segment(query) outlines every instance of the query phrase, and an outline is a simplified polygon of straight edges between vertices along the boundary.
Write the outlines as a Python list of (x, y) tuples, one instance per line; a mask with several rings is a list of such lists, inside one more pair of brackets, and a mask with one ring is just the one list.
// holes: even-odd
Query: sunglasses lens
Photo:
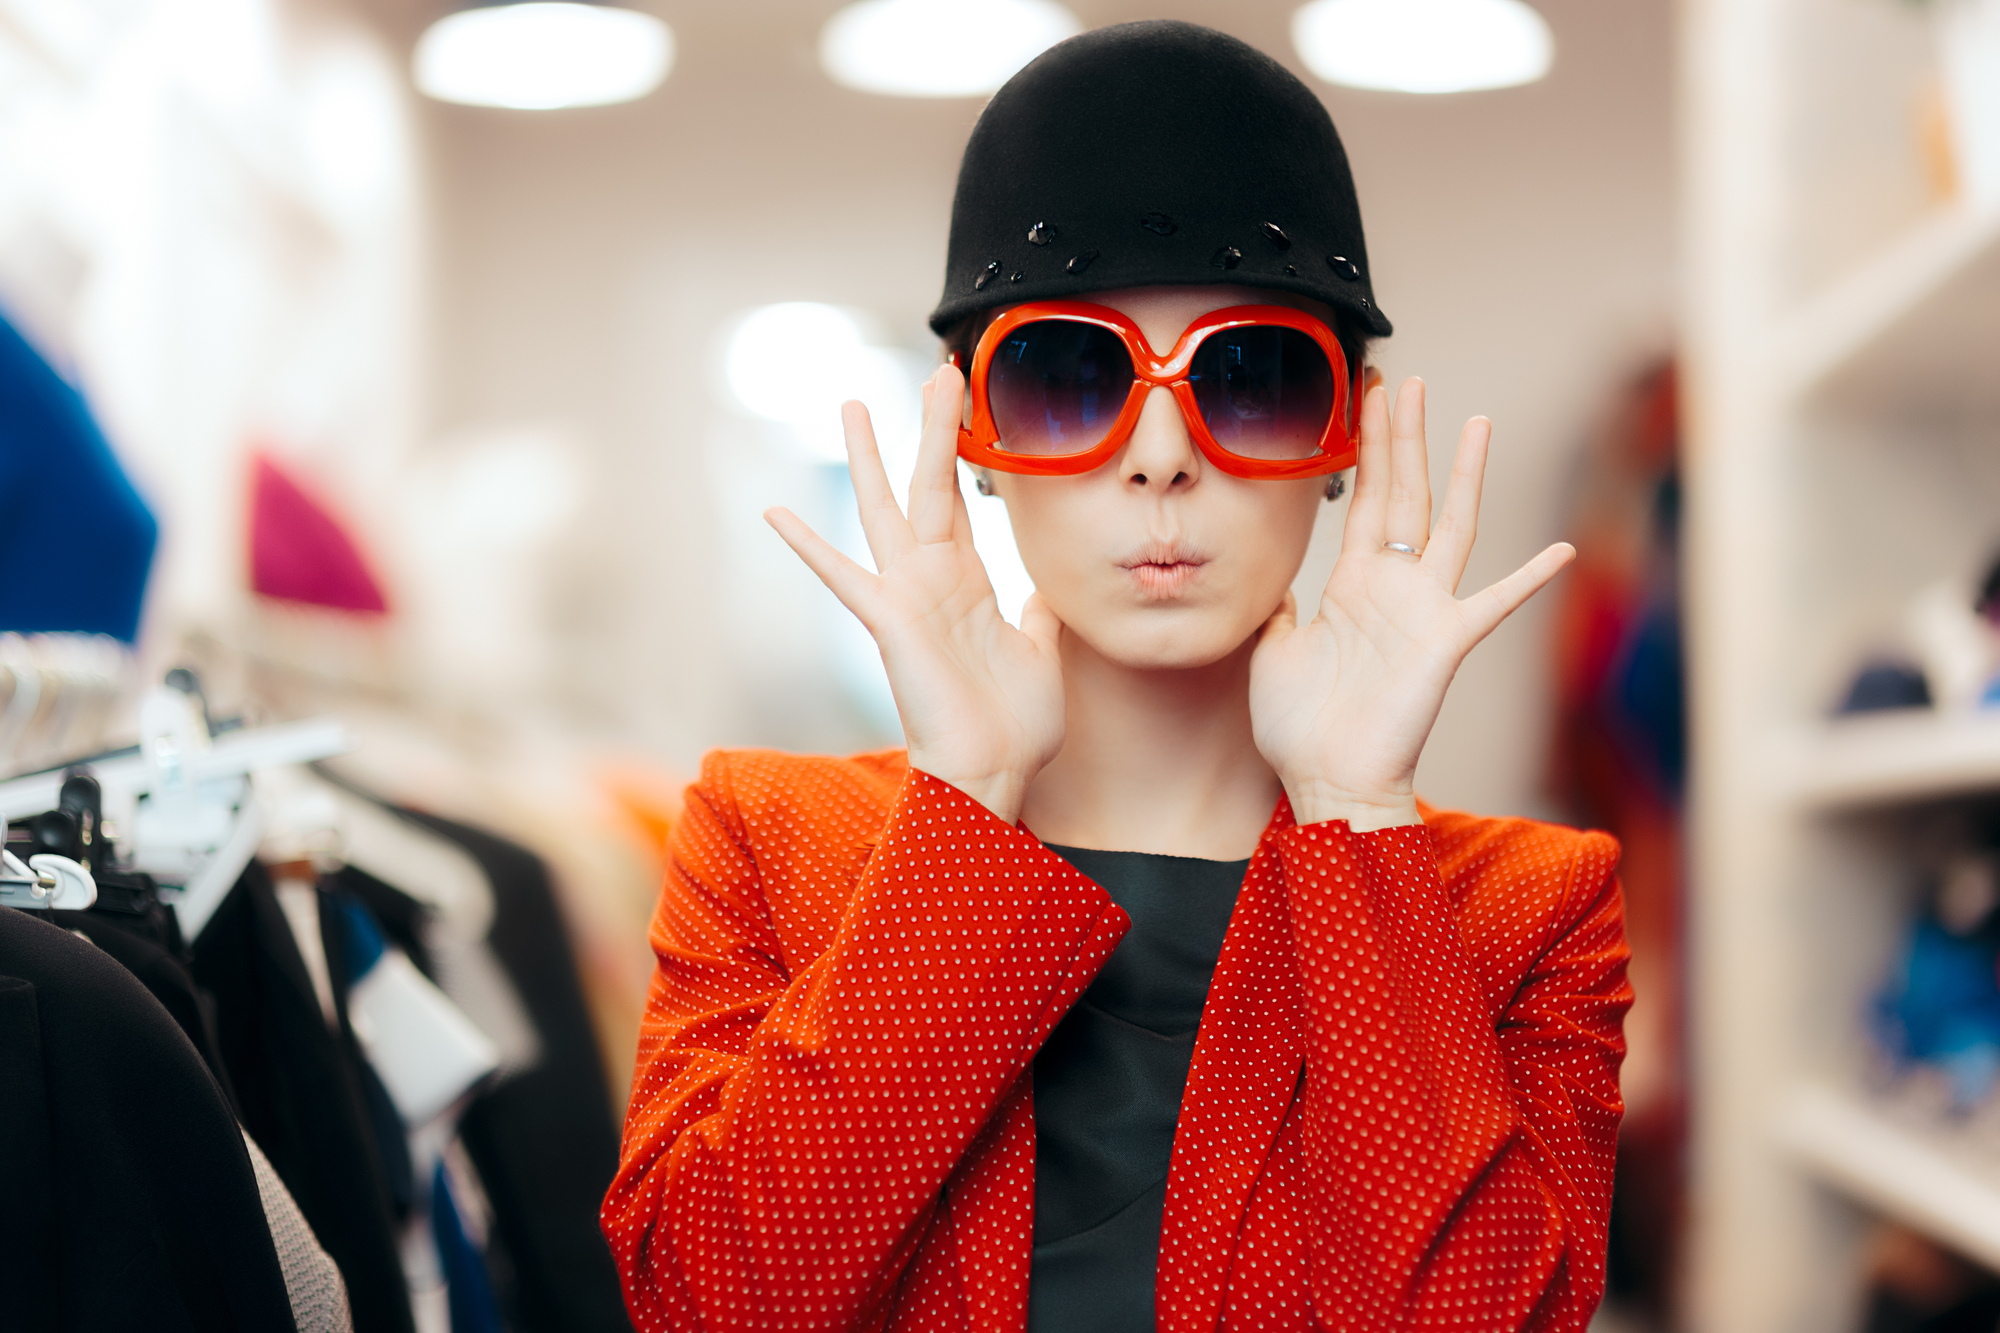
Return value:
[(1129, 353), (1117, 334), (1100, 326), (1067, 320), (1041, 320), (1024, 324), (1010, 332), (995, 350), (987, 371), (985, 391), (998, 436), (996, 451), (1024, 455), (1059, 456), (1085, 452), (1103, 441), (1124, 408), (1134, 379)]
[(1277, 461), (1307, 459), (1315, 453), (1333, 415), (1336, 394), (1334, 369), (1320, 344), (1301, 330), (1275, 325), (1252, 325), (1219, 331), (1201, 342), (1190, 364), (1189, 381), (1205, 424), (1218, 445), (1242, 458)]

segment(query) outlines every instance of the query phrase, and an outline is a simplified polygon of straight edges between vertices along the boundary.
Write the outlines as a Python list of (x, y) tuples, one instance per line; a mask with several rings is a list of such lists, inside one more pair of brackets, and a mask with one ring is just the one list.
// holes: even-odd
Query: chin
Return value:
[(1086, 624), (1065, 623), (1101, 656), (1119, 666), (1134, 670), (1187, 670), (1210, 666), (1231, 656), (1256, 634), (1264, 619), (1245, 625), (1240, 614), (1228, 614), (1220, 608), (1150, 607), (1139, 609), (1126, 609), (1106, 615), (1078, 617)]

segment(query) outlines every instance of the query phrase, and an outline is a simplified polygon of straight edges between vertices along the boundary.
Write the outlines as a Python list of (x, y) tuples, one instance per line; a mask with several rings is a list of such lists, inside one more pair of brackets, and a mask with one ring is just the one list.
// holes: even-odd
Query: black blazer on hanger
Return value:
[[(193, 945), (195, 979), (216, 997), (219, 1044), (243, 1114), (243, 1124), (265, 1153), (346, 1282), (356, 1333), (415, 1333), (397, 1242), (397, 1217), (383, 1152), (370, 1121), (367, 1080), (371, 1077), (348, 1026), (344, 1009), (345, 979), (337, 949), (329, 950), (336, 1000), (341, 1006), (337, 1032), (329, 1029), (289, 925), (277, 901), (267, 869), (253, 860)], [(322, 917), (322, 935), (336, 941)]]
[[(521, 1333), (609, 1333), (630, 1328), (614, 1265), (597, 1224), (598, 1210), (617, 1166), (617, 1111), (613, 1106), (570, 942), (546, 865), (534, 852), (495, 834), (391, 803), (346, 783), (349, 789), (462, 848), (483, 870), (494, 892), (495, 919), (488, 943), (519, 994), (540, 1036), (541, 1058), (533, 1069), (514, 1071), (474, 1099), (459, 1130), (492, 1207), (506, 1265), (495, 1278)], [(394, 889), (349, 867), (336, 880), (372, 907), (390, 935), (427, 971), (430, 966), (419, 925), (424, 908)]]
[(223, 1094), (180, 1026), (132, 974), (95, 946), (25, 912), (0, 907), (0, 1328), (10, 1333), (240, 1333), (295, 1330), (289, 1299), (244, 1141)]

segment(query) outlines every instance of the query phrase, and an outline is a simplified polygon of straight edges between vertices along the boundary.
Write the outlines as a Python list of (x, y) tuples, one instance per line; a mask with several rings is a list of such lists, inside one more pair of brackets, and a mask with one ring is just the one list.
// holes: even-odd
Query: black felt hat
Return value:
[(1256, 49), (1219, 31), (1181, 22), (1151, 21), (1102, 28), (1057, 44), (1026, 66), (995, 94), (975, 125), (963, 157), (954, 200), (943, 296), (928, 322), (939, 335), (974, 312), (999, 306), (1137, 286), (1224, 283), (1294, 292), (1328, 303), (1368, 334), (1386, 337), (1393, 327), (1375, 303), (1356, 194), (1344, 149), (1324, 105), (1291, 72)]

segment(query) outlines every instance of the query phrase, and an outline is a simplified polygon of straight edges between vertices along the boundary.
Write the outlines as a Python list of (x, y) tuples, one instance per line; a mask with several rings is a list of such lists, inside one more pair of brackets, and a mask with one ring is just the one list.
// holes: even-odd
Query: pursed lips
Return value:
[(1132, 556), (1117, 563), (1133, 577), (1140, 594), (1150, 600), (1172, 600), (1185, 592), (1207, 561), (1206, 557), (1183, 543), (1152, 543)]

